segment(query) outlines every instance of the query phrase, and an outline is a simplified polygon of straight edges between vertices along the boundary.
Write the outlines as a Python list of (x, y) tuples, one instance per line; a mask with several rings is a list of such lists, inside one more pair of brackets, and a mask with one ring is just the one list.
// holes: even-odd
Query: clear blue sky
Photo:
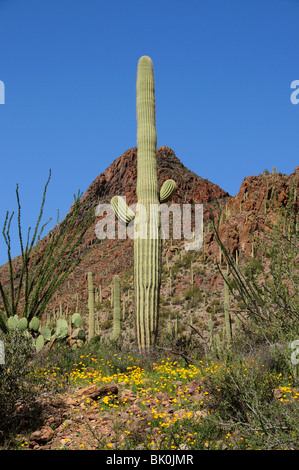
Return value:
[[(39, 210), (42, 192), (50, 167), (52, 176), (48, 192), (44, 221), (52, 216), (55, 222), (57, 208), (64, 217), (73, 201), (73, 195), (80, 189), (84, 193), (93, 180), (127, 149), (136, 146), (136, 73), (138, 58), (148, 54), (153, 60), (155, 77), (158, 144), (171, 147), (184, 164), (199, 175), (217, 184), (232, 195), (237, 193), (244, 177), (277, 167), (278, 171), (290, 174), (298, 164), (299, 106), (291, 103), (291, 82), (299, 79), (299, 0), (149, 0), (145, 1), (117, 0), (0, 0), (0, 79), (5, 85), (5, 104), (0, 106), (0, 224), (1, 232), (6, 210), (16, 210), (15, 187), (19, 183), (22, 207), (22, 223), (25, 233), (29, 225), (34, 226)], [(0, 238), (0, 265), (6, 261), (5, 246)], [(15, 256), (19, 250), (13, 242)]]

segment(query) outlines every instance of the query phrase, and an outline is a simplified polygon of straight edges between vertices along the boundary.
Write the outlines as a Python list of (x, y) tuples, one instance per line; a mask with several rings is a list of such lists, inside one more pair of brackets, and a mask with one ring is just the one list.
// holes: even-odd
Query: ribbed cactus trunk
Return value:
[(156, 151), (157, 139), (155, 121), (155, 92), (153, 68), (151, 59), (144, 55), (138, 62), (136, 91), (137, 96), (137, 205), (135, 213), (128, 207), (120, 196), (114, 196), (111, 200), (111, 205), (117, 218), (123, 223), (127, 224), (134, 219), (134, 273), (135, 295), (136, 330), (138, 348), (142, 351), (149, 350), (155, 346), (158, 327), (158, 314), (161, 277), (161, 228), (160, 205), (169, 200), (176, 187), (176, 183), (171, 179), (165, 181), (159, 192), (158, 185)]
[(89, 318), (88, 339), (90, 340), (95, 334), (95, 325), (94, 304), (94, 294), (93, 279), (92, 272), (88, 272), (88, 298)]
[(120, 292), (120, 281), (119, 276), (115, 275), (113, 279), (113, 285), (114, 297), (113, 295), (114, 303), (113, 325), (113, 339), (116, 340), (120, 335), (120, 313), (121, 309)]
[[(143, 350), (152, 348), (155, 344), (158, 325), (158, 312), (161, 275), (160, 271), (161, 261), (161, 237), (160, 233), (161, 227), (159, 208), (160, 202), (157, 173), (156, 152), (157, 139), (155, 121), (155, 92), (153, 68), (151, 58), (144, 56), (139, 59), (137, 74), (137, 83), (136, 87), (137, 99), (136, 105), (137, 113), (137, 205), (134, 223), (135, 230), (134, 249), (134, 270), (136, 314), (136, 330), (139, 349)], [(144, 207), (146, 211), (146, 218), (142, 220), (142, 211)]]

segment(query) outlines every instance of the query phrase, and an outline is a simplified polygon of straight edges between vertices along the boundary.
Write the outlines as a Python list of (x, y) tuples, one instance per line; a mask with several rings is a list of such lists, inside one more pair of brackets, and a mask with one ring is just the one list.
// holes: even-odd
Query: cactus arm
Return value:
[(174, 180), (170, 179), (167, 179), (163, 184), (160, 190), (160, 203), (163, 203), (167, 201), (171, 196), (175, 190), (176, 188), (176, 184)]
[(111, 205), (116, 217), (122, 222), (126, 224), (130, 223), (134, 218), (135, 217), (135, 213), (128, 207), (124, 199), (120, 196), (114, 196), (111, 200)]

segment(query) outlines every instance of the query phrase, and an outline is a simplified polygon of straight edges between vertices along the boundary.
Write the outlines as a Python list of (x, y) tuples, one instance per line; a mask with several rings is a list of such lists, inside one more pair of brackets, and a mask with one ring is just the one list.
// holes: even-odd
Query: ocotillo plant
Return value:
[(135, 216), (134, 225), (134, 273), (136, 328), (138, 346), (140, 350), (148, 350), (155, 345), (158, 326), (158, 315), (161, 278), (161, 222), (159, 209), (160, 203), (167, 201), (177, 186), (173, 180), (164, 181), (159, 194), (157, 173), (156, 150), (157, 140), (155, 120), (155, 87), (152, 60), (147, 56), (142, 56), (138, 62), (136, 92), (137, 130), (137, 201), (136, 214), (126, 206), (122, 198), (116, 196), (112, 199), (111, 204), (118, 218), (128, 224)]
[(120, 335), (120, 312), (121, 308), (120, 295), (120, 280), (118, 275), (115, 275), (113, 279), (113, 289), (114, 293), (113, 298), (114, 304), (113, 325), (113, 339), (117, 339)]
[(93, 279), (92, 272), (88, 272), (88, 298), (89, 318), (88, 339), (90, 340), (94, 335), (95, 322), (94, 307), (94, 296)]
[(231, 323), (230, 306), (229, 295), (228, 278), (227, 274), (224, 274), (224, 293), (225, 297), (224, 304), (225, 322), (225, 326), (226, 336), (228, 343), (231, 341), (232, 335), (232, 327)]

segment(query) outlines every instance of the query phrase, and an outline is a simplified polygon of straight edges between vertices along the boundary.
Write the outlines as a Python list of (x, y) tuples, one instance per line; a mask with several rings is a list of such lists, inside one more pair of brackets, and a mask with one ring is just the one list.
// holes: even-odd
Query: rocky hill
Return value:
[[(185, 167), (169, 147), (163, 146), (158, 149), (157, 154), (158, 177), (160, 188), (165, 179), (172, 178), (177, 182), (177, 188), (169, 203), (202, 203), (204, 210), (204, 247), (198, 252), (191, 253), (184, 251), (183, 242), (167, 240), (163, 242), (162, 304), (162, 318), (189, 315), (196, 321), (205, 322), (213, 301), (213, 312), (222, 316), (222, 297), (223, 281), (213, 261), (219, 258), (219, 248), (212, 230), (212, 215), (220, 220), (219, 232), (224, 241), (228, 239), (231, 254), (238, 257), (241, 262), (250, 256), (252, 249), (252, 234), (257, 234), (268, 226), (269, 221), (274, 220), (280, 207), (285, 207), (289, 202), (292, 187), (296, 187), (298, 192), (299, 167), (290, 175), (266, 171), (261, 175), (246, 177), (242, 183), (238, 194), (233, 197), (213, 183), (200, 177)], [(97, 302), (99, 325), (109, 330), (111, 315), (109, 308), (110, 286), (114, 274), (120, 274), (123, 291), (123, 299), (126, 299), (126, 314), (130, 320), (130, 327), (133, 327), (133, 240), (98, 240), (95, 233), (95, 225), (91, 226), (81, 244), (76, 255), (83, 256), (82, 261), (49, 303), (48, 313), (58, 310), (73, 312), (76, 308), (87, 315), (87, 272), (92, 271), (97, 295), (101, 286), (103, 304)], [(137, 148), (132, 148), (116, 159), (105, 172), (100, 174), (91, 184), (80, 202), (80, 215), (84, 216), (90, 207), (95, 207), (101, 203), (109, 203), (114, 194), (125, 196), (128, 204), (136, 203), (137, 155)], [(198, 301), (188, 298), (188, 289), (191, 285), (198, 287), (205, 297), (198, 294)], [(7, 265), (0, 268), (0, 277), (3, 284), (8, 284), (9, 278)], [(48, 235), (40, 243), (41, 254), (48, 240)], [(17, 257), (14, 261), (16, 266), (21, 262)], [(191, 274), (190, 265), (191, 261), (194, 269)], [(293, 202), (297, 209), (298, 201)]]

